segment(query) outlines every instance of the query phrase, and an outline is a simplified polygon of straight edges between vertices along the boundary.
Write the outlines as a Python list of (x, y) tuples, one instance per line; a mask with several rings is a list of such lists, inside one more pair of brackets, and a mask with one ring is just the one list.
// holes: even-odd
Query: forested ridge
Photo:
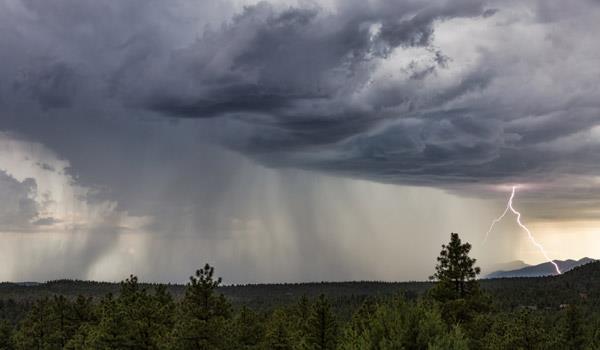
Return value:
[(435, 271), (429, 282), (339, 282), (222, 286), (214, 268), (208, 265), (196, 271), (187, 285), (141, 284), (134, 275), (119, 284), (63, 280), (37, 284), (0, 283), (0, 349), (322, 349), (600, 349), (600, 261), (587, 264), (559, 276), (478, 280), (476, 262), (468, 256), (470, 244), (461, 242), (457, 234), (452, 234), (450, 242), (442, 247)]

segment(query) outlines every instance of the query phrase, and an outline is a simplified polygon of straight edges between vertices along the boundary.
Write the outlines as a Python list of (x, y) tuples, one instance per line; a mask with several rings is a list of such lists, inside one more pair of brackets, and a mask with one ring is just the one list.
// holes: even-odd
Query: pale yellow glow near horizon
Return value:
[[(573, 259), (577, 260), (584, 257), (594, 258), (595, 259), (600, 258), (600, 221), (544, 221), (542, 222), (535, 222), (529, 225), (532, 231), (550, 254), (553, 259), (565, 260), (566, 259)], [(526, 237), (522, 237), (519, 244), (518, 253), (526, 263), (534, 264), (544, 262), (543, 256), (529, 243)]]

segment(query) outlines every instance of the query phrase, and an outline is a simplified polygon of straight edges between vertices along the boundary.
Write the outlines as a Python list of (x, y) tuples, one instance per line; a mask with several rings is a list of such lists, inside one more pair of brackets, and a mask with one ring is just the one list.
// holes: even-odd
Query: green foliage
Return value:
[(595, 350), (599, 350), (600, 348), (600, 322), (597, 318), (594, 323), (592, 325), (590, 332), (589, 349)]
[(579, 307), (570, 304), (566, 309), (566, 313), (563, 328), (562, 346), (566, 350), (581, 350), (585, 349), (586, 341), (582, 316)]
[(173, 333), (174, 349), (223, 349), (227, 347), (227, 340), (231, 337), (228, 329), (231, 306), (222, 294), (217, 294), (215, 290), (221, 282), (221, 278), (214, 279), (214, 268), (207, 264), (204, 268), (197, 270), (195, 276), (190, 277), (190, 282), (187, 287), (184, 299), (181, 303)]
[(0, 320), (0, 350), (10, 350), (14, 349), (14, 344), (12, 339), (13, 335), (13, 328), (11, 324), (7, 321), (5, 320)]
[(428, 350), (468, 350), (469, 348), (467, 339), (465, 335), (459, 326), (455, 326), (451, 331), (436, 338), (433, 342), (428, 345)]
[(480, 267), (473, 267), (477, 259), (473, 259), (468, 256), (472, 246), (468, 243), (462, 243), (457, 233), (451, 233), (451, 239), (448, 245), (442, 245), (442, 251), (437, 259), (438, 263), (435, 268), (437, 272), (430, 278), (438, 282), (432, 291), (432, 294), (437, 300), (444, 301), (468, 298), (479, 293), (479, 287), (475, 277), (480, 273)]
[(269, 320), (267, 326), (264, 344), (266, 349), (279, 350), (291, 350), (295, 348), (294, 344), (299, 344), (300, 342), (292, 336), (291, 324), (283, 309), (278, 309), (274, 311)]
[(492, 350), (501, 349), (549, 349), (555, 346), (551, 338), (543, 324), (542, 318), (540, 314), (525, 309), (512, 314), (501, 315), (494, 325), (488, 339), (487, 348)]
[(252, 350), (259, 349), (265, 332), (263, 320), (253, 311), (244, 306), (236, 316), (233, 321), (233, 332), (235, 348), (240, 349)]
[[(112, 294), (108, 294), (100, 303), (100, 322), (94, 327), (89, 329), (87, 334), (82, 335), (83, 339), (78, 339), (79, 345), (86, 349), (91, 348), (103, 349), (107, 350), (111, 349), (119, 349), (126, 346), (129, 342), (125, 311), (121, 306), (119, 302), (114, 298)], [(71, 346), (75, 347), (75, 343)]]
[[(273, 285), (271, 293), (263, 286), (247, 286), (242, 289), (220, 287), (221, 280), (214, 277), (214, 269), (208, 265), (197, 271), (184, 291), (172, 297), (173, 286), (140, 284), (134, 275), (119, 284), (119, 289), (100, 298), (57, 294), (50, 294), (35, 301), (10, 299), (0, 300), (0, 350), (80, 350), (137, 349), (160, 350), (191, 349), (238, 350), (294, 350), (327, 349), (354, 350), (371, 349), (432, 350), (565, 349), (600, 349), (600, 264), (591, 264), (561, 276), (549, 278), (478, 281), (474, 279), (478, 272), (468, 255), (470, 247), (453, 234), (450, 244), (443, 246), (435, 276), (436, 281), (430, 293), (405, 293), (408, 297), (390, 296), (393, 284), (369, 283), (312, 284), (292, 285)], [(228, 299), (220, 292), (224, 290), (244, 290), (246, 294), (236, 294)], [(64, 291), (65, 281), (48, 284), (55, 290)], [(262, 293), (272, 298), (267, 304), (253, 297)], [(321, 296), (316, 296), (315, 290), (326, 291)], [(490, 293), (480, 291), (479, 283)]]
[(451, 238), (448, 245), (442, 245), (442, 251), (437, 259), (436, 272), (431, 278), (437, 282), (430, 292), (430, 296), (441, 304), (442, 312), (445, 317), (446, 322), (450, 325), (460, 323), (468, 322), (478, 313), (489, 310), (489, 302), (484, 294), (482, 294), (476, 277), (480, 272), (480, 268), (474, 266), (477, 259), (473, 259), (468, 256), (472, 246), (468, 243), (462, 243), (457, 233), (451, 233)]
[(146, 349), (161, 349), (167, 345), (173, 324), (174, 307), (173, 302), (169, 295), (165, 293), (164, 288), (158, 288), (153, 294), (140, 287), (137, 277), (132, 276), (121, 283), (121, 294), (116, 298), (109, 294), (100, 304), (100, 322), (92, 327), (85, 327), (83, 332), (73, 339), (69, 346), (74, 349), (80, 348), (103, 349), (121, 349), (125, 348), (137, 350)]
[(54, 312), (58, 308), (51, 305), (52, 301), (47, 298), (36, 301), (27, 317), (22, 322), (20, 327), (15, 336), (15, 345), (17, 349), (29, 350), (30, 349), (60, 349), (61, 343), (61, 335), (57, 318)]
[(460, 350), (460, 345), (466, 342), (460, 329), (451, 331), (456, 333), (449, 333), (438, 309), (435, 305), (423, 302), (419, 303), (410, 303), (401, 298), (397, 298), (391, 301), (372, 306), (361, 307), (357, 313), (360, 317), (353, 319), (345, 330), (341, 345), (341, 349), (413, 349), (417, 350), (421, 349), (438, 348), (447, 344), (456, 344), (456, 348)]
[(331, 309), (330, 303), (322, 293), (313, 305), (311, 313), (307, 321), (306, 328), (306, 348), (312, 350), (332, 350), (336, 348), (337, 344), (337, 333), (338, 331), (336, 318)]

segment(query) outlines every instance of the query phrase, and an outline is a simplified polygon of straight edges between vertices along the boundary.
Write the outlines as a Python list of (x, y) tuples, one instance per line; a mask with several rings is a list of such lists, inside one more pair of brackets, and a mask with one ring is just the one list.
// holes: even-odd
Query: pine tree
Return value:
[(51, 336), (53, 332), (53, 325), (50, 316), (50, 302), (48, 298), (44, 298), (35, 302), (23, 321), (21, 323), (18, 331), (15, 335), (15, 345), (18, 350), (43, 350), (51, 348), (54, 342)]
[(0, 320), (0, 350), (13, 350), (14, 348), (14, 344), (12, 339), (13, 333), (13, 327), (8, 321), (4, 320)]
[(294, 339), (291, 333), (289, 322), (283, 310), (277, 309), (272, 313), (267, 325), (264, 345), (265, 349), (274, 350), (290, 350), (294, 349)]
[(442, 250), (437, 260), (436, 273), (430, 278), (438, 282), (434, 290), (435, 296), (442, 300), (450, 300), (469, 297), (479, 292), (476, 276), (480, 273), (480, 267), (474, 267), (476, 260), (468, 256), (472, 246), (468, 243), (462, 243), (457, 233), (451, 233), (451, 239), (448, 245), (442, 245)]
[(600, 320), (596, 320), (592, 327), (591, 333), (590, 335), (591, 339), (589, 342), (589, 348), (595, 350), (600, 349)]
[(264, 334), (264, 327), (258, 315), (251, 310), (244, 306), (236, 316), (233, 323), (233, 327), (235, 338), (235, 349), (245, 349), (247, 350), (258, 349)]
[(221, 284), (221, 278), (214, 279), (214, 268), (207, 264), (204, 268), (197, 270), (195, 276), (191, 276), (187, 286), (185, 295), (179, 309), (179, 314), (173, 334), (175, 348), (184, 350), (191, 349), (221, 349), (225, 347), (230, 336), (227, 329), (230, 316), (230, 305), (222, 294), (217, 294), (215, 290)]
[[(437, 350), (441, 345), (452, 342), (452, 336), (447, 333), (447, 328), (444, 323), (437, 307), (421, 302), (417, 304), (407, 302), (401, 298), (397, 298), (392, 301), (377, 305), (374, 311), (367, 312), (358, 310), (350, 326), (345, 332), (340, 349), (390, 349), (425, 350), (434, 345), (438, 346)], [(356, 317), (360, 317), (360, 321), (356, 321)]]
[(455, 326), (450, 332), (439, 337), (429, 344), (427, 350), (469, 350), (468, 341), (466, 337), (459, 326)]
[(93, 303), (91, 297), (86, 297), (79, 295), (72, 304), (72, 316), (79, 325), (83, 325), (91, 323), (98, 321), (97, 320)]
[(527, 310), (520, 310), (519, 312), (507, 315), (496, 320), (495, 324), (487, 338), (486, 348), (491, 350), (512, 349), (549, 349), (549, 340), (546, 333), (539, 315)]
[(429, 345), (446, 336), (446, 326), (443, 321), (439, 311), (435, 306), (422, 303), (417, 304), (407, 308), (404, 324), (405, 331), (404, 338), (404, 348), (408, 350), (422, 350), (427, 349)]
[(79, 325), (75, 323), (72, 314), (72, 308), (70, 304), (64, 296), (60, 295), (61, 296), (54, 296), (53, 301), (50, 306), (50, 316), (55, 319), (53, 320), (56, 325), (53, 336), (56, 340), (61, 349), (63, 349), (69, 339), (73, 336)]
[(132, 345), (129, 343), (128, 334), (129, 330), (127, 325), (125, 312), (115, 298), (109, 293), (101, 301), (100, 306), (99, 323), (89, 331), (88, 339), (85, 344), (88, 344), (90, 349), (116, 350), (127, 348)]
[(313, 306), (311, 314), (307, 322), (306, 339), (307, 347), (312, 350), (331, 350), (336, 348), (337, 344), (337, 325), (335, 316), (331, 310), (331, 306), (324, 295), (321, 294)]
[(563, 339), (564, 349), (569, 350), (581, 350), (585, 348), (585, 344), (586, 342), (581, 313), (578, 307), (574, 305), (569, 305), (566, 310), (565, 321), (563, 335)]
[(159, 348), (161, 344), (170, 330), (172, 315), (169, 309), (164, 307), (169, 305), (170, 299), (163, 288), (159, 288), (154, 294), (149, 293), (146, 289), (140, 287), (136, 276), (130, 276), (130, 278), (121, 283), (121, 293), (118, 299), (119, 304), (125, 315), (125, 321), (127, 329), (127, 341), (130, 345), (130, 349), (137, 349), (142, 350)]
[(158, 287), (153, 294), (140, 286), (137, 277), (133, 275), (121, 283), (121, 289), (118, 298), (114, 298), (109, 294), (101, 303), (100, 320), (98, 324), (89, 328), (87, 334), (80, 334), (68, 345), (75, 349), (90, 347), (94, 349), (116, 349), (149, 350), (164, 348), (169, 340), (169, 334), (172, 328), (173, 320), (173, 303), (171, 298), (163, 287)]
[(311, 304), (309, 299), (306, 295), (302, 295), (302, 296), (295, 305), (294, 312), (296, 320), (296, 325), (299, 330), (305, 330), (307, 322), (311, 312)]
[(437, 282), (435, 286), (430, 290), (429, 295), (435, 300), (441, 304), (442, 310), (442, 314), (447, 324), (452, 325), (459, 323), (469, 322), (478, 313), (489, 310), (489, 301), (486, 295), (480, 292), (478, 281), (475, 279), (480, 272), (480, 267), (474, 267), (476, 260), (468, 256), (472, 246), (468, 243), (462, 243), (457, 233), (451, 233), (451, 239), (448, 245), (442, 245), (442, 251), (437, 259), (436, 272), (429, 278)]

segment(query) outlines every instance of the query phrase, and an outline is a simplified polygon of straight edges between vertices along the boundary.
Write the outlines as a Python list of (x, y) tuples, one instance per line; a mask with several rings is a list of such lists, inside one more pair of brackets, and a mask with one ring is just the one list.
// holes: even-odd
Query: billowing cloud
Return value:
[[(596, 188), (600, 171), (600, 99), (597, 30), (600, 8), (597, 1), (583, 0), (567, 4), (560, 1), (409, 1), (277, 1), (191, 0), (114, 2), (61, 0), (0, 0), (0, 129), (47, 150), (39, 154), (28, 149), (16, 151), (32, 160), (0, 164), (0, 190), (12, 199), (0, 210), (8, 226), (48, 232), (59, 227), (82, 234), (76, 249), (90, 257), (78, 274), (92, 274), (119, 259), (105, 258), (112, 253), (130, 257), (141, 253), (124, 247), (135, 240), (132, 231), (147, 234), (147, 248), (165, 246), (164, 237), (202, 240), (202, 253), (221, 261), (229, 254), (217, 250), (239, 239), (240, 232), (258, 232), (259, 240), (274, 239), (272, 250), (289, 249), (291, 243), (278, 236), (278, 229), (297, 239), (297, 259), (309, 252), (321, 252), (340, 265), (347, 250), (318, 242), (328, 233), (348, 224), (324, 220), (307, 204), (321, 201), (317, 192), (326, 184), (341, 198), (365, 184), (351, 181), (332, 187), (329, 176), (395, 184), (425, 186), (481, 198), (503, 183), (524, 183), (520, 201), (534, 219), (592, 220), (597, 214)], [(306, 170), (322, 175), (302, 175), (312, 180), (280, 179), (281, 174), (291, 177), (287, 169)], [(384, 229), (364, 222), (383, 221), (374, 211), (355, 227)], [(68, 214), (74, 204), (86, 210), (85, 220)], [(248, 261), (256, 261), (261, 254), (258, 247), (247, 254)], [(271, 211), (257, 210), (257, 200), (267, 202)], [(281, 181), (275, 194), (266, 179)], [(344, 215), (322, 207), (324, 215)], [(173, 241), (173, 252), (182, 247)], [(266, 199), (258, 189), (271, 193)]]
[[(393, 1), (314, 3), (303, 2), (291, 4), (262, 2), (243, 7), (233, 4), (212, 5), (216, 20), (201, 11), (184, 12), (192, 6), (183, 0), (167, 10), (159, 1), (108, 5), (74, 2), (6, 1), (3, 5), (3, 22), (7, 30), (0, 41), (7, 63), (2, 74), (5, 108), (21, 111), (20, 101), (37, 103), (42, 112), (59, 108), (61, 116), (77, 113), (77, 118), (102, 118), (122, 116), (215, 119), (202, 125), (216, 131), (218, 142), (269, 165), (304, 168), (395, 183), (441, 184), (479, 181), (488, 182), (531, 181), (572, 172), (582, 175), (596, 175), (597, 141), (590, 131), (598, 122), (596, 46), (591, 30), (600, 11), (596, 3), (582, 1), (561, 12), (558, 2), (465, 1), (425, 2)], [(211, 8), (206, 2), (197, 7)]]

